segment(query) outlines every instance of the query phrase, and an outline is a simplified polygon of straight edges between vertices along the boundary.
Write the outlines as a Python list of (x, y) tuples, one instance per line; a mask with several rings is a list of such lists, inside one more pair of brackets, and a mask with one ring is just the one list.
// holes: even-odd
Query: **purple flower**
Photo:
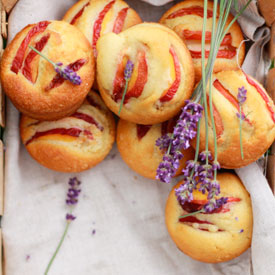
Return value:
[(208, 159), (212, 161), (213, 159), (210, 151), (204, 151), (199, 154), (199, 158), (201, 161), (205, 161), (208, 156)]
[(192, 194), (194, 187), (195, 189), (196, 183), (192, 178), (189, 178), (185, 180), (179, 187), (175, 189), (175, 194), (179, 203), (183, 206), (186, 201), (191, 202), (193, 199), (193, 192)]
[(241, 103), (241, 105), (246, 101), (247, 97), (247, 91), (243, 85), (241, 88), (238, 88), (238, 93), (237, 98), (240, 105)]
[(166, 134), (162, 136), (156, 140), (156, 146), (158, 146), (160, 150), (167, 149), (172, 141), (172, 135), (170, 134)]
[(242, 120), (245, 120), (246, 117), (245, 116), (242, 112), (242, 114), (238, 113), (236, 113), (237, 117)]
[(202, 115), (203, 108), (200, 104), (187, 100), (184, 108), (182, 108), (182, 112), (173, 131), (172, 135), (167, 134), (163, 136), (156, 141), (156, 145), (160, 147), (161, 150), (166, 149), (167, 153), (164, 155), (163, 160), (158, 167), (157, 172), (156, 178), (163, 182), (170, 183), (171, 179), (175, 174), (179, 166), (179, 162), (183, 155), (181, 152), (184, 148), (184, 151), (190, 147), (190, 141), (196, 137), (197, 129), (197, 124)]
[(68, 183), (70, 187), (69, 188), (67, 193), (67, 197), (66, 202), (68, 205), (75, 205), (78, 201), (78, 197), (81, 190), (79, 187), (81, 183), (76, 177), (69, 179), (69, 183)]
[(170, 155), (165, 154), (163, 157), (163, 161), (162, 161), (157, 169), (157, 174), (156, 178), (162, 181), (162, 182), (169, 183), (171, 179), (172, 176), (176, 173), (176, 169), (174, 167), (174, 161), (172, 156)]
[(68, 221), (72, 221), (76, 219), (77, 218), (73, 215), (68, 213), (66, 215), (66, 220)]
[(214, 199), (214, 198), (208, 201), (208, 203), (204, 205), (204, 209), (206, 213), (210, 213), (216, 209), (220, 208), (223, 205), (227, 203), (228, 198), (221, 197), (220, 199)]
[(127, 81), (129, 81), (131, 77), (133, 71), (134, 65), (130, 60), (128, 60), (124, 70), (124, 79)]
[(244, 229), (242, 229), (238, 232), (241, 233), (245, 232), (244, 231)]
[(63, 78), (70, 81), (71, 82), (76, 85), (80, 85), (82, 82), (81, 78), (77, 74), (76, 72), (71, 69), (67, 66), (64, 69), (63, 64), (64, 63), (58, 62), (55, 67), (55, 71)]

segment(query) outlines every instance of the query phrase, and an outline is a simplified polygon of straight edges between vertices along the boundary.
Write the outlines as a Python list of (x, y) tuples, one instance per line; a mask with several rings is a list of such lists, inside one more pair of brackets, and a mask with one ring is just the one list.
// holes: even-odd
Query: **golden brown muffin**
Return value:
[[(164, 14), (160, 20), (160, 23), (174, 30), (182, 39), (186, 44), (191, 53), (195, 67), (196, 81), (198, 81), (201, 77), (201, 44), (203, 20), (203, 14), (204, 0), (186, 0), (179, 3), (172, 7)], [(235, 22), (226, 35), (221, 44), (214, 67), (214, 72), (218, 72), (222, 70), (233, 70), (238, 68), (237, 61), (237, 50), (240, 45), (243, 38), (242, 32), (237, 22)], [(206, 30), (206, 58), (209, 54), (211, 37), (213, 10), (213, 2), (209, 1), (208, 6)], [(239, 64), (242, 64), (245, 54), (245, 46), (244, 44), (240, 47), (239, 54)], [(233, 18), (233, 16), (229, 15), (226, 25), (226, 28)], [(219, 7), (218, 5), (217, 11), (219, 11)], [(216, 21), (218, 22), (218, 17)]]
[(90, 168), (96, 165), (104, 159), (111, 149), (115, 138), (115, 123), (111, 112), (106, 107), (100, 98), (95, 92), (91, 91), (82, 105), (75, 113), (68, 117), (54, 121), (40, 121), (32, 119), (24, 115), (22, 116), (20, 125), (21, 137), (23, 142), (31, 156), (41, 164), (48, 168), (62, 172), (79, 172)]
[(114, 113), (118, 114), (119, 109), (125, 85), (124, 70), (127, 62), (131, 61), (135, 65), (129, 82), (128, 87), (120, 117), (125, 120), (140, 124), (153, 124), (165, 121), (176, 115), (184, 104), (184, 100), (190, 98), (194, 83), (194, 70), (192, 60), (189, 52), (184, 44), (173, 31), (159, 24), (153, 23), (144, 23), (132, 27), (124, 31), (119, 34), (109, 33), (99, 39), (97, 45), (98, 54), (97, 63), (97, 80), (102, 97), (106, 104)]
[[(145, 177), (152, 179), (156, 179), (156, 171), (159, 165), (163, 158), (164, 152), (159, 149), (156, 145), (156, 140), (166, 133), (171, 133), (176, 123), (176, 118), (172, 118), (171, 120), (158, 124), (152, 125), (144, 125), (131, 123), (121, 119), (118, 124), (117, 133), (117, 143), (118, 149), (123, 159), (129, 166), (131, 168), (139, 174)], [(179, 175), (184, 167), (186, 161), (194, 158), (194, 151), (191, 147), (183, 152), (184, 156), (180, 162), (180, 166), (175, 176)]]
[[(36, 119), (45, 120), (54, 120), (72, 114), (82, 103), (90, 89), (94, 80), (94, 59), (91, 46), (86, 38), (78, 29), (63, 21), (45, 21), (35, 24), (29, 25), (19, 32), (5, 50), (1, 64), (1, 78), (2, 84), (6, 93), (13, 103), (22, 113)], [(65, 80), (55, 72), (54, 66), (30, 49), (28, 45), (33, 46), (44, 54), (55, 63), (62, 62), (63, 66), (67, 66), (81, 77), (82, 85), (76, 85), (67, 80)]]
[(134, 25), (141, 23), (142, 21), (139, 16), (126, 2), (119, 0), (81, 0), (74, 5), (68, 10), (63, 19), (64, 20), (73, 25), (83, 32), (91, 44), (95, 53), (96, 53), (96, 44), (99, 37), (105, 34), (110, 32), (119, 33), (124, 30)]
[(193, 191), (194, 199), (191, 203), (186, 203), (182, 206), (178, 201), (175, 194), (175, 188), (179, 187), (181, 182), (176, 185), (171, 192), (168, 198), (166, 206), (166, 223), (169, 234), (179, 249), (186, 254), (197, 260), (208, 263), (216, 263), (230, 260), (240, 255), (251, 246), (253, 219), (252, 210), (250, 197), (248, 193), (240, 180), (236, 175), (229, 173), (222, 173), (217, 176), (221, 189), (220, 197), (228, 197), (228, 203), (208, 214), (204, 213), (194, 214), (196, 215), (183, 218), (178, 217), (200, 210), (207, 201), (207, 195), (203, 195), (197, 191)]
[[(212, 92), (213, 98), (213, 111), (217, 135), (218, 153), (218, 160), (222, 168), (238, 168), (249, 164), (257, 160), (268, 149), (275, 139), (275, 107), (273, 101), (268, 95), (263, 86), (251, 77), (240, 71), (226, 71), (215, 74), (213, 78)], [(239, 125), (240, 125), (239, 119), (237, 115), (239, 112), (239, 106), (237, 97), (239, 88), (244, 87), (247, 91), (247, 98), (242, 107), (242, 114), (245, 118), (242, 123), (242, 139), (244, 159), (241, 158)], [(205, 151), (205, 122), (204, 117), (202, 119), (200, 135), (200, 150)], [(214, 156), (214, 149), (213, 130), (211, 125), (211, 121), (209, 116), (209, 149)]]

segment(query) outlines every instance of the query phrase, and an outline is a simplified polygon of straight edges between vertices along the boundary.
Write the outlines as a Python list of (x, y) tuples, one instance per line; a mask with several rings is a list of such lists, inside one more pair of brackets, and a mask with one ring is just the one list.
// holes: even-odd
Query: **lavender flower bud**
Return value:
[(79, 187), (81, 183), (76, 177), (70, 179), (68, 185), (69, 183), (70, 187), (68, 190), (67, 195), (66, 204), (70, 205), (74, 205), (77, 204), (78, 200), (78, 197), (81, 191), (81, 189)]
[(77, 74), (77, 73), (68, 67), (62, 68), (62, 64), (61, 62), (57, 62), (55, 67), (55, 71), (63, 78), (70, 81), (71, 82), (76, 85), (80, 85), (82, 82), (81, 78)]
[(130, 80), (134, 67), (134, 64), (129, 60), (128, 59), (126, 66), (124, 70), (124, 79), (127, 80), (125, 81)]
[(241, 105), (246, 101), (247, 97), (247, 91), (243, 85), (242, 87), (238, 89), (238, 93), (237, 98), (240, 105), (241, 103)]
[(76, 219), (77, 218), (73, 215), (68, 213), (66, 215), (66, 220), (68, 221), (72, 221)]
[(243, 121), (243, 119), (244, 121), (246, 117), (245, 116), (242, 112), (241, 116), (240, 113), (236, 113), (237, 117)]
[[(182, 112), (173, 131), (173, 133), (171, 137), (167, 135), (157, 140), (156, 145), (160, 147), (160, 149), (166, 149), (170, 148), (170, 151), (167, 153), (171, 156), (169, 169), (167, 163), (166, 166), (161, 163), (157, 170), (157, 174), (156, 178), (161, 180), (165, 178), (165, 182), (169, 183), (171, 179), (175, 174), (179, 165), (179, 161), (183, 156), (181, 152), (184, 148), (184, 150), (189, 149), (191, 140), (196, 137), (197, 131), (197, 123), (201, 117), (203, 109), (201, 105), (197, 103), (187, 100), (184, 108), (182, 108)], [(163, 157), (163, 162), (167, 161)], [(171, 169), (172, 166), (175, 169)]]

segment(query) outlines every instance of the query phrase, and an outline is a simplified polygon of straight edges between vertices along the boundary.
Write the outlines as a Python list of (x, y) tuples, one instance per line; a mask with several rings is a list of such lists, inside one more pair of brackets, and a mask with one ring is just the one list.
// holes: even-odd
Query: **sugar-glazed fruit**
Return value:
[[(179, 3), (172, 7), (164, 14), (160, 20), (160, 23), (170, 28), (176, 32), (186, 44), (191, 53), (194, 63), (197, 82), (201, 77), (201, 47), (204, 5), (204, 0), (186, 0)], [(238, 52), (238, 49), (243, 39), (242, 31), (236, 21), (229, 30), (222, 42), (218, 52), (216, 62), (215, 60), (214, 72), (218, 72), (222, 70), (232, 70), (238, 68), (237, 59), (237, 51), (238, 53), (239, 64), (242, 64), (245, 54), (245, 46), (243, 43)], [(213, 4), (210, 0), (208, 3), (207, 10), (206, 39), (205, 57), (209, 57), (213, 16)], [(233, 16), (229, 15), (225, 28), (227, 27), (233, 18)], [(216, 20), (218, 23), (218, 15)], [(219, 11), (219, 6), (217, 10)]]
[(99, 39), (97, 45), (98, 54), (97, 63), (97, 80), (102, 97), (106, 104), (114, 113), (118, 114), (126, 85), (125, 67), (129, 62), (133, 65), (133, 69), (130, 75), (126, 93), (123, 102), (123, 107), (120, 114), (120, 118), (139, 124), (153, 124), (165, 121), (176, 115), (184, 104), (185, 100), (191, 96), (194, 83), (194, 72), (193, 63), (189, 51), (179, 37), (168, 28), (156, 23), (143, 23), (132, 27), (124, 31), (119, 34), (109, 33)]
[(229, 173), (221, 173), (216, 177), (220, 184), (221, 192), (219, 196), (227, 198), (227, 203), (209, 213), (203, 212), (189, 216), (183, 217), (185, 215), (201, 210), (203, 206), (207, 203), (207, 194), (204, 195), (197, 191), (193, 191), (193, 201), (182, 204), (179, 202), (175, 193), (175, 188), (179, 187), (181, 182), (172, 189), (167, 201), (165, 215), (166, 223), (168, 231), (172, 239), (180, 250), (191, 257), (197, 260), (208, 263), (216, 263), (230, 260), (238, 256), (248, 249), (251, 244), (253, 220), (251, 201), (248, 193), (240, 180), (236, 175)]
[(20, 128), (22, 141), (28, 151), (33, 158), (46, 167), (57, 171), (66, 172), (78, 172), (89, 169), (103, 160), (107, 155), (111, 149), (115, 138), (115, 123), (111, 112), (106, 107), (100, 98), (96, 93), (91, 91), (88, 95), (82, 106), (74, 113), (71, 116), (54, 121), (39, 121), (23, 115), (21, 119)]
[[(26, 115), (39, 120), (54, 120), (72, 114), (75, 110), (79, 108), (89, 91), (94, 81), (94, 59), (91, 46), (83, 34), (75, 27), (63, 21), (43, 21), (36, 24), (29, 25), (19, 32), (4, 51), (1, 64), (1, 81), (5, 92), (17, 108)], [(55, 63), (61, 63), (79, 76), (81, 80), (81, 84), (77, 85), (63, 78), (55, 70), (54, 66), (28, 47), (28, 44), (41, 52)]]

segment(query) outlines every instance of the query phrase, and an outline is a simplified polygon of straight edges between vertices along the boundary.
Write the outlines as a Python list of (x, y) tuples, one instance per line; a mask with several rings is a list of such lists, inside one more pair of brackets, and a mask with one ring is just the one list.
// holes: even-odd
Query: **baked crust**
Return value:
[[(117, 129), (117, 138), (116, 138), (118, 149), (123, 159), (129, 167), (139, 174), (145, 177), (152, 179), (156, 179), (156, 171), (163, 157), (163, 152), (155, 145), (157, 139), (161, 137), (164, 126), (165, 127), (164, 123), (162, 124), (156, 124), (148, 127), (148, 131), (142, 137), (138, 135), (137, 127), (141, 127), (141, 131), (141, 132), (147, 129), (143, 128), (148, 126), (139, 125), (120, 119)], [(181, 172), (185, 165), (186, 161), (194, 158), (194, 151), (192, 147), (182, 152), (184, 156), (180, 163), (179, 168), (175, 176), (178, 176)]]
[[(217, 79), (230, 94), (237, 100), (238, 89), (244, 86), (247, 91), (247, 98), (242, 107), (243, 113), (246, 117), (242, 124), (242, 139), (244, 159), (241, 158), (240, 146), (239, 119), (236, 114), (240, 112), (234, 105), (213, 86), (212, 87), (213, 103), (221, 119), (223, 130), (217, 140), (218, 146), (218, 160), (221, 167), (231, 169), (245, 166), (255, 161), (262, 156), (267, 149), (271, 146), (275, 138), (275, 121), (274, 117), (275, 107), (273, 101), (268, 95), (263, 86), (250, 76), (247, 77), (254, 81), (263, 92), (264, 96), (268, 99), (268, 105), (260, 94), (253, 85), (249, 84), (244, 73), (240, 70), (238, 71), (226, 71), (218, 73), (213, 76), (213, 82)], [(205, 121), (203, 116), (201, 121), (200, 142), (200, 151), (205, 150)], [(214, 156), (214, 147), (213, 130), (209, 118), (209, 148)], [(269, 104), (270, 110), (267, 109)], [(269, 111), (272, 109), (273, 114)]]
[[(117, 116), (121, 100), (114, 100), (114, 85), (119, 68), (123, 64), (124, 58), (129, 59), (135, 64), (133, 73), (127, 92), (131, 89), (131, 80), (135, 80), (134, 72), (138, 70), (140, 62), (139, 55), (141, 53), (145, 55), (145, 60), (147, 73), (143, 69), (140, 74), (146, 74), (140, 78), (139, 85), (145, 79), (140, 95), (131, 97), (123, 106), (120, 117), (125, 120), (140, 124), (153, 124), (165, 121), (176, 115), (184, 104), (184, 101), (191, 96), (194, 83), (194, 72), (193, 63), (189, 52), (183, 42), (179, 39), (175, 33), (167, 28), (156, 23), (143, 23), (132, 27), (124, 31), (119, 34), (109, 33), (100, 38), (97, 44), (98, 55), (97, 62), (97, 80), (101, 95), (106, 104)], [(178, 62), (178, 72), (179, 85), (172, 99), (164, 102), (159, 101), (163, 96), (172, 86), (177, 76), (175, 72), (175, 60), (171, 61), (171, 48), (173, 50)], [(123, 66), (125, 69), (126, 62)]]
[[(203, 22), (203, 18), (197, 15), (191, 14), (184, 15), (174, 18), (166, 18), (171, 14), (181, 9), (195, 6), (199, 6), (203, 8), (204, 4), (204, 0), (186, 0), (179, 3), (170, 8), (169, 10), (164, 13), (159, 22), (164, 25), (174, 30), (183, 40), (187, 45), (190, 50), (193, 49), (197, 51), (201, 51), (201, 42), (192, 45), (192, 40), (190, 44), (185, 40), (182, 34), (183, 30), (198, 31), (202, 31)], [(237, 22), (235, 22), (231, 27), (228, 33), (230, 33), (232, 38), (232, 46), (238, 49), (239, 48), (238, 57), (240, 66), (242, 64), (245, 56), (245, 44), (243, 43), (239, 49), (240, 43), (244, 40), (242, 32)], [(215, 65), (213, 71), (215, 73), (226, 70), (234, 70), (238, 69), (237, 56), (236, 56), (231, 59), (223, 58), (216, 58)], [(193, 58), (194, 65), (195, 69), (195, 74), (196, 82), (201, 79), (201, 58)], [(211, 32), (212, 24), (212, 17), (207, 19), (206, 30), (207, 31)], [(234, 17), (230, 13), (227, 22), (225, 28), (227, 27)], [(208, 10), (213, 10), (213, 2), (208, 1)], [(219, 5), (217, 9), (219, 12)], [(216, 21), (218, 23), (218, 17)]]
[[(101, 99), (95, 92), (91, 91), (82, 105), (72, 116), (55, 121), (39, 121), (22, 115), (20, 125), (21, 140), (30, 154), (34, 159), (47, 168), (62, 172), (80, 172), (88, 169), (96, 165), (106, 157), (111, 149), (115, 138), (115, 123), (112, 113), (106, 107)], [(81, 130), (79, 136), (73, 136), (68, 133), (52, 132), (46, 132), (54, 129), (70, 129), (71, 133), (75, 129)], [(37, 133), (45, 133), (39, 136)], [(93, 124), (92, 120), (96, 121)], [(80, 114), (82, 114), (82, 120)], [(83, 119), (83, 113), (85, 116)]]
[[(240, 180), (236, 175), (229, 173), (220, 173), (217, 178), (221, 187), (221, 192), (220, 197), (232, 197), (242, 199), (238, 202), (230, 203), (229, 207), (230, 211), (224, 213), (204, 214), (196, 214), (195, 217), (202, 221), (207, 221), (216, 226), (215, 230), (206, 231), (196, 228), (198, 226), (191, 223), (179, 222), (179, 217), (185, 213), (178, 202), (174, 190), (182, 183), (178, 183), (172, 190), (167, 201), (165, 215), (167, 229), (172, 239), (180, 250), (194, 259), (208, 263), (215, 263), (227, 261), (239, 256), (250, 247), (251, 243), (252, 235), (253, 219), (251, 202), (249, 194), (244, 187)], [(202, 199), (203, 194), (198, 197), (194, 193), (194, 199)], [(222, 230), (224, 231), (219, 231), (216, 229)]]
[(56, 75), (54, 68), (49, 62), (37, 55), (33, 60), (31, 64), (32, 82), (22, 74), (23, 69), (26, 64), (26, 59), (31, 50), (27, 48), (24, 56), (24, 60), (22, 65), (17, 74), (11, 70), (12, 64), (18, 49), (24, 39), (36, 24), (29, 25), (19, 32), (5, 50), (2, 58), (1, 67), (1, 81), (5, 92), (19, 111), (33, 118), (41, 120), (54, 120), (72, 114), (82, 104), (94, 81), (94, 59), (91, 46), (83, 34), (76, 28), (65, 22), (59, 21), (49, 21), (50, 23), (44, 31), (37, 34), (31, 39), (29, 44), (33, 46), (44, 37), (49, 35), (49, 39), (42, 51), (48, 58), (55, 62), (62, 62), (65, 66), (83, 59), (85, 63), (77, 72), (82, 81), (81, 85), (75, 85), (67, 80), (57, 87), (51, 89), (47, 89), (52, 80)]

